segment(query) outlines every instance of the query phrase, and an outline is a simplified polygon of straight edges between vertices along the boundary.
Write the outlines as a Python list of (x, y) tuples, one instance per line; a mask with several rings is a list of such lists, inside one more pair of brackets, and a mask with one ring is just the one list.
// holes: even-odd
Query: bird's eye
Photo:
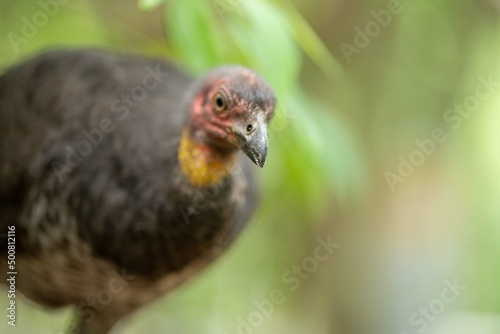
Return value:
[(253, 128), (252, 124), (248, 124), (246, 128), (247, 133), (248, 133), (252, 132)]
[(217, 93), (215, 96), (214, 101), (215, 109), (220, 112), (226, 110), (227, 108), (227, 103), (225, 98), (221, 93)]

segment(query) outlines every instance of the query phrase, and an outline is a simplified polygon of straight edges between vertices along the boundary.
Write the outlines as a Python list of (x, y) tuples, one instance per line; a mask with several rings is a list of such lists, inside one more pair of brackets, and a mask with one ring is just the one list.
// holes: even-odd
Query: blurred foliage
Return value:
[[(251, 227), (229, 253), (199, 278), (135, 316), (125, 333), (236, 333), (239, 317), (246, 318), (255, 308), (254, 302), (268, 298), (272, 289), (287, 289), (281, 277), (293, 264), (298, 264), (314, 250), (316, 236), (332, 234), (342, 246), (296, 293), (287, 295), (288, 299), (254, 333), (319, 333), (346, 334), (418, 332), (408, 324), (408, 316), (440, 295), (444, 280), (457, 277), (468, 286), (460, 300), (446, 309), (447, 315), (456, 309), (483, 316), (500, 313), (500, 268), (497, 257), (500, 252), (500, 193), (498, 135), (500, 92), (495, 92), (455, 130), (444, 119), (442, 114), (474, 93), (479, 77), (500, 78), (500, 6), (497, 0), (437, 1), (400, 1), (402, 12), (390, 16), (390, 22), (369, 40), (369, 44), (347, 59), (340, 46), (343, 42), (355, 45), (356, 32), (375, 20), (373, 14), (387, 9), (390, 1), (216, 0), (136, 0), (121, 1), (74, 0), (60, 7), (58, 13), (16, 52), (7, 38), (0, 39), (0, 69), (47, 48), (91, 45), (170, 58), (195, 75), (220, 64), (239, 63), (255, 69), (269, 81), (278, 95), (278, 112), (270, 127), (271, 144), (268, 163), (262, 171), (263, 205)], [(435, 128), (443, 128), (448, 139), (391, 193), (383, 173), (397, 171), (400, 155), (407, 158), (416, 148), (415, 140), (427, 139)], [(40, 8), (36, 2), (26, 0), (0, 2), (0, 32), (6, 36), (10, 32), (21, 33), (23, 17), (31, 18)], [(51, 316), (26, 302), (19, 308), (21, 332), (36, 332), (42, 327), (54, 333), (64, 328), (60, 318), (70, 318), (67, 310)], [(447, 334), (456, 332), (430, 329), (428, 334)], [(478, 334), (498, 333), (482, 331), (475, 325)]]

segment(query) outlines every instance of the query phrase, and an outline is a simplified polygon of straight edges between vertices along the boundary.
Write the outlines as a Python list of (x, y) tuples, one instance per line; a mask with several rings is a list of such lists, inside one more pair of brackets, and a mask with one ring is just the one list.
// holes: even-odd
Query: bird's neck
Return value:
[(186, 126), (181, 136), (178, 153), (178, 160), (183, 174), (186, 176), (190, 183), (198, 187), (203, 187), (213, 185), (222, 181), (230, 172), (233, 167), (236, 160), (236, 151), (224, 151), (195, 138), (194, 137), (190, 128)]

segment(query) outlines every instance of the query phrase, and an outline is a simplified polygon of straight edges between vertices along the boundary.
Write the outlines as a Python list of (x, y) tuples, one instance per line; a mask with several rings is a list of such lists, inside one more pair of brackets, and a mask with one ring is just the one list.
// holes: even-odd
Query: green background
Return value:
[[(256, 325), (240, 333), (394, 334), (500, 333), (500, 110), (500, 43), (500, 3), (496, 0), (454, 1), (448, 0), (364, 1), (342, 0), (283, 1), (247, 0), (87, 0), (61, 0), (44, 23), (42, 2), (24, 0), (0, 2), (0, 70), (42, 51), (55, 48), (90, 46), (165, 57), (197, 76), (217, 64), (239, 63), (257, 70), (271, 83), (278, 96), (277, 114), (270, 127), (271, 144), (266, 168), (259, 172), (263, 187), (263, 203), (253, 222), (233, 248), (212, 267), (180, 289), (134, 315), (124, 329), (124, 333), (237, 333), (242, 320)], [(18, 297), (17, 328), (7, 326), (5, 317), (0, 324), (1, 333), (61, 333), (71, 321), (71, 310), (44, 310)], [(304, 265), (320, 243), (328, 238), (341, 245), (312, 271), (298, 280), (300, 285), (293, 291), (285, 278), (294, 267)], [(451, 303), (441, 303), (443, 290), (456, 280), (465, 288)], [(260, 311), (257, 305), (269, 299), (275, 289), (284, 293), (281, 303)], [(476, 99), (476, 88), (488, 93), (481, 80), (493, 81), (487, 98)], [(420, 308), (432, 309), (425, 326), (410, 321), (421, 319)], [(449, 108), (466, 103), (471, 111), (458, 114)], [(441, 142), (429, 141), (436, 129), (444, 132)], [(416, 161), (416, 167), (400, 166), (402, 160)], [(0, 294), (0, 305), (7, 305), (6, 293)], [(26, 22), (41, 23), (30, 31)], [(408, 174), (397, 179), (398, 168)], [(418, 143), (427, 145), (424, 153)], [(445, 115), (456, 117), (452, 123)]]

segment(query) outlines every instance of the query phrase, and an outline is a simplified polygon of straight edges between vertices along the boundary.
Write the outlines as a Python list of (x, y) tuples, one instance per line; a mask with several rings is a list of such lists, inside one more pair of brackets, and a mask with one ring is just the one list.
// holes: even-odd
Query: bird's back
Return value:
[[(42, 149), (46, 139), (54, 145), (62, 146), (60, 162), (64, 162), (67, 154), (66, 144), (82, 157), (86, 154), (92, 158), (96, 154), (112, 149), (124, 151), (136, 149), (178, 137), (186, 115), (180, 113), (179, 106), (184, 95), (193, 79), (166, 62), (152, 58), (116, 55), (112, 53), (94, 50), (48, 52), (11, 69), (0, 77), (0, 129), (1, 133), (0, 156), (0, 194), (6, 194), (20, 180), (32, 163), (37, 152)], [(93, 146), (89, 148), (85, 142), (90, 142)]]

